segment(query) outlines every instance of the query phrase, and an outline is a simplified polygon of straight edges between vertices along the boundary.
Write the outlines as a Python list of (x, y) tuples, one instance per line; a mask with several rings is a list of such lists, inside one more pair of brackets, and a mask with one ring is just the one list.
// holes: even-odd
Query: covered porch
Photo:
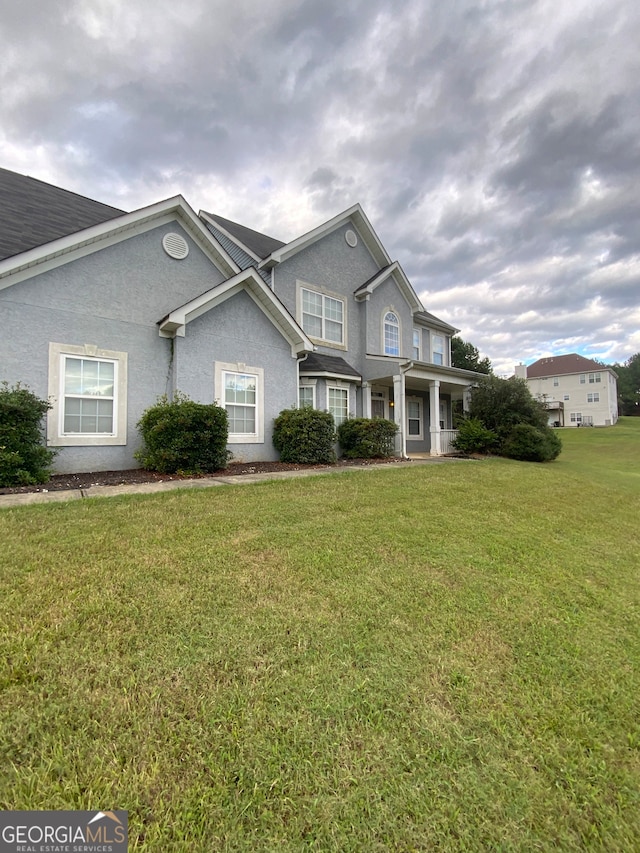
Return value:
[(394, 421), (399, 427), (396, 443), (396, 452), (400, 457), (439, 456), (455, 452), (452, 443), (458, 432), (453, 428), (454, 412), (457, 406), (465, 411), (469, 389), (476, 380), (477, 375), (469, 371), (412, 362), (396, 365), (400, 370), (390, 375), (363, 381), (363, 417), (382, 417)]

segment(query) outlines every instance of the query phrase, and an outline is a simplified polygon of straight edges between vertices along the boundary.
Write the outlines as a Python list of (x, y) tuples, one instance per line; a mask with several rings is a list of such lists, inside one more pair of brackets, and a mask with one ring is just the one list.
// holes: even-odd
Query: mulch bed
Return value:
[(276, 472), (348, 467), (361, 467), (375, 464), (400, 462), (398, 458), (388, 459), (357, 459), (353, 460), (341, 459), (332, 465), (310, 465), (276, 462), (232, 463), (226, 468), (209, 474), (197, 475), (162, 474), (141, 469), (54, 475), (48, 482), (36, 485), (0, 488), (0, 494), (12, 494), (55, 491), (74, 489), (85, 489), (96, 486), (122, 485), (201, 478), (239, 476), (250, 474)]

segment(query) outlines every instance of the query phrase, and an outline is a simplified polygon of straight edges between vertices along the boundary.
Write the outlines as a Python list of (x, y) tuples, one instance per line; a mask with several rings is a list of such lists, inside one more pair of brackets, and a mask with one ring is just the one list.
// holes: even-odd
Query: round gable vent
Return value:
[(353, 248), (357, 245), (358, 239), (356, 233), (352, 230), (347, 230), (345, 233), (345, 239), (348, 245)]
[(162, 240), (162, 245), (166, 253), (171, 257), (178, 260), (183, 259), (188, 255), (189, 251), (188, 245), (185, 239), (179, 234), (173, 232), (165, 234)]

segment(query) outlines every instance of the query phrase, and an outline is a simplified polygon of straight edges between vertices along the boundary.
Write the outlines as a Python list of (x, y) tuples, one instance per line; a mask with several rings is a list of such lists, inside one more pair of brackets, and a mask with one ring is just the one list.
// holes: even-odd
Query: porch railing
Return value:
[(452, 443), (458, 434), (458, 430), (448, 429), (441, 429), (440, 434), (441, 454), (446, 454), (455, 453), (456, 451)]

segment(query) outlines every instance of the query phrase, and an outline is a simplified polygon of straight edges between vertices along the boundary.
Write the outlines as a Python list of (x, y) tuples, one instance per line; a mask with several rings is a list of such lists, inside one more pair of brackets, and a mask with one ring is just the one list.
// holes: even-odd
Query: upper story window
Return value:
[(591, 384), (596, 383), (600, 383), (601, 381), (601, 373), (597, 372), (598, 373), (590, 373), (589, 376), (589, 383)]
[(421, 334), (420, 329), (413, 328), (413, 335), (412, 356), (414, 360), (420, 361), (422, 357)]
[(586, 382), (586, 376), (585, 374), (581, 374), (579, 378), (580, 385), (581, 384), (585, 384)]
[(558, 387), (559, 385), (559, 379), (558, 377), (554, 377), (553, 380), (553, 385), (554, 387)]
[(587, 401), (588, 403), (592, 403), (599, 402), (600, 400), (599, 396), (599, 392), (595, 392), (591, 393), (587, 393)]
[(345, 343), (344, 326), (345, 307), (343, 300), (318, 292), (301, 287), (301, 310), (303, 330), (311, 337), (341, 345)]
[(396, 356), (400, 354), (400, 326), (398, 317), (393, 311), (387, 311), (384, 316), (384, 354), (389, 355)]
[(436, 335), (432, 335), (432, 363), (440, 365), (444, 365), (444, 352), (445, 340), (443, 336)]

